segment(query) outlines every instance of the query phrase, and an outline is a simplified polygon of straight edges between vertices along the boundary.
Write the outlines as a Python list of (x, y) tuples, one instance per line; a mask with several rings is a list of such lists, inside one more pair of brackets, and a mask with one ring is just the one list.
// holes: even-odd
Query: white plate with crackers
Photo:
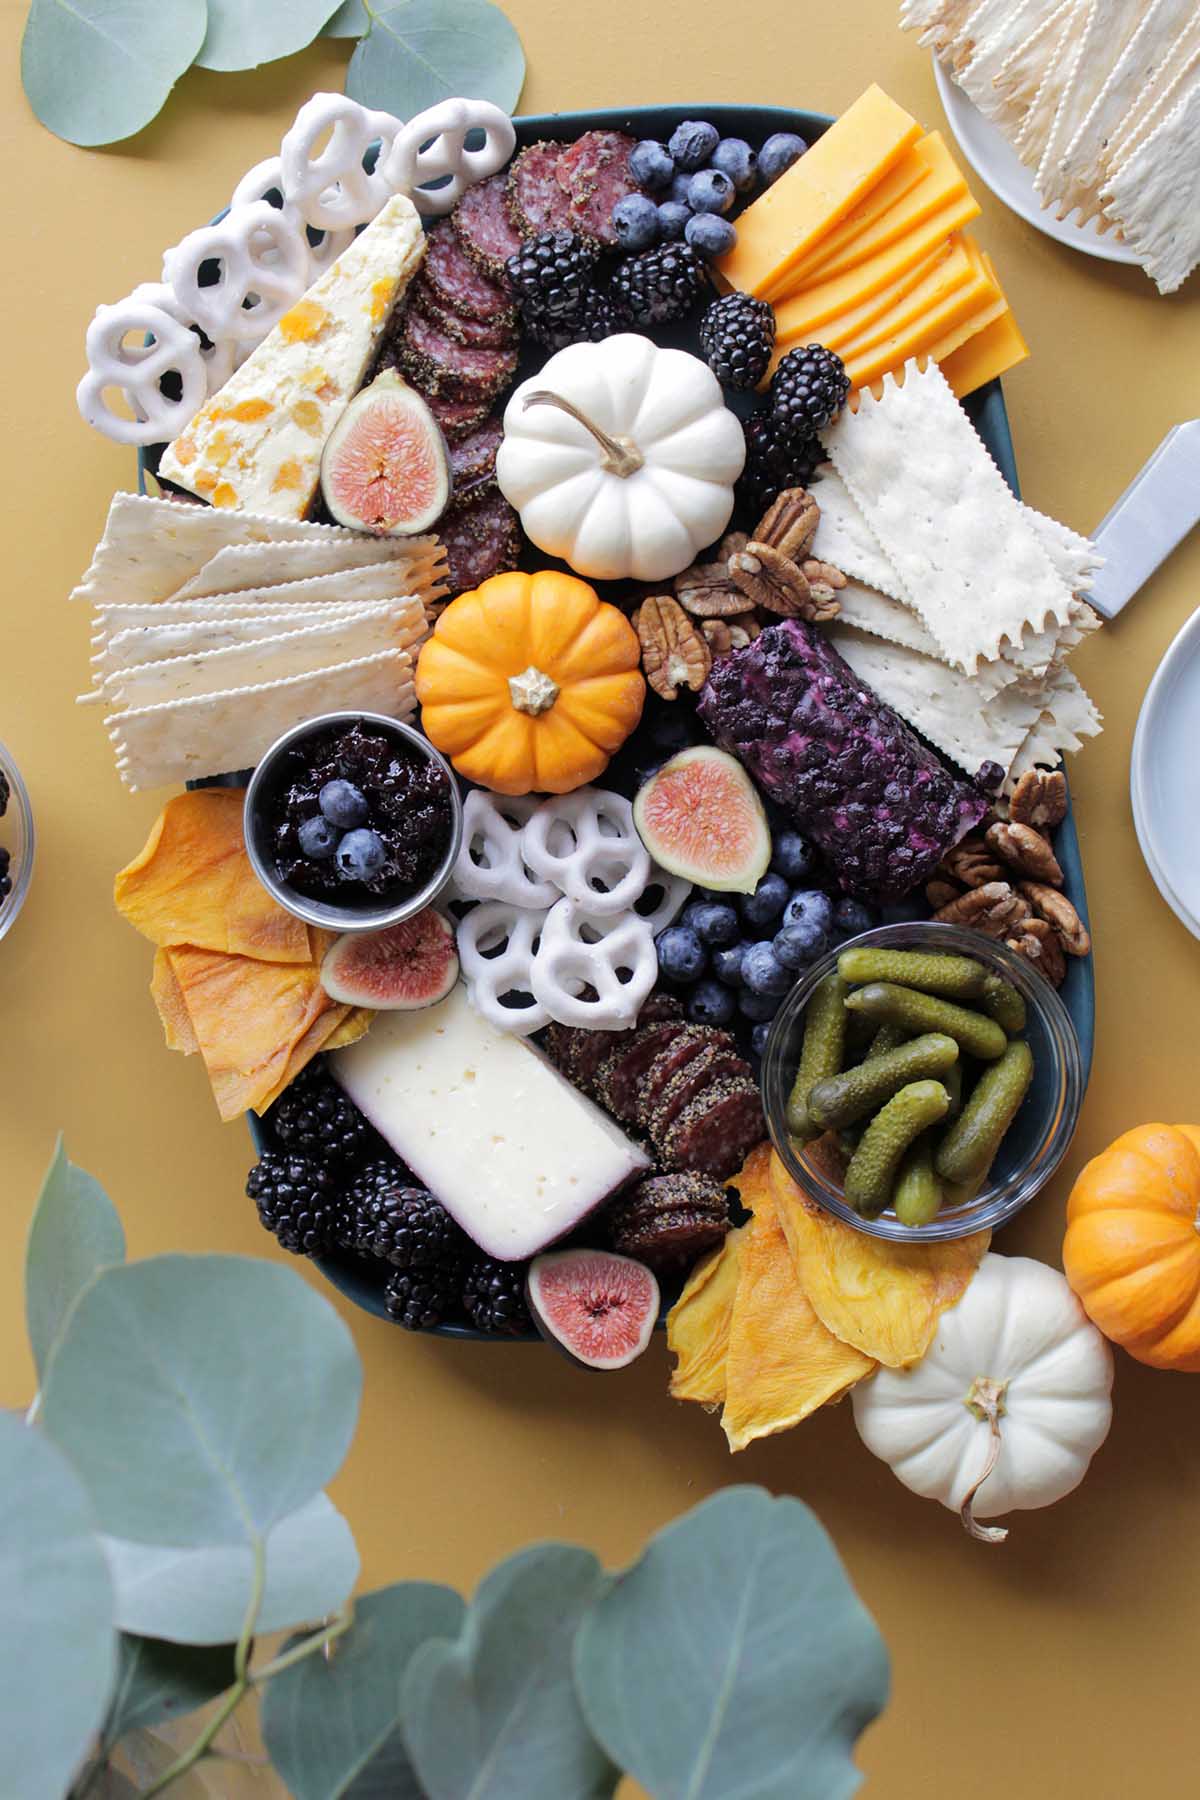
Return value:
[(1200, 607), (1172, 641), (1147, 690), (1136, 727), (1131, 762), (1131, 799), (1136, 832), (1146, 864), (1163, 898), (1191, 933), (1200, 939), (1200, 772), (1194, 749), (1200, 737)]

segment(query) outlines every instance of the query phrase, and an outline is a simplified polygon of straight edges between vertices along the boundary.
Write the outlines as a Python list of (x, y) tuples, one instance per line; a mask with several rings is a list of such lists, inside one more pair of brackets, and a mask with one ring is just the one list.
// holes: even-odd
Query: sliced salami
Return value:
[(464, 438), (485, 421), (491, 410), (490, 400), (482, 401), (453, 399), (443, 395), (428, 396), (428, 403), (447, 441), (452, 445)]
[(452, 504), (457, 504), (495, 485), (496, 457), (503, 438), (503, 426), (499, 417), (491, 416), (483, 424), (452, 448), (450, 458), (452, 478)]
[(449, 337), (456, 342), (472, 348), (508, 349), (516, 346), (516, 330), (503, 318), (493, 321), (481, 321), (450, 311), (441, 301), (439, 296), (421, 276), (413, 285), (408, 298), (409, 305), (419, 311)]
[(670, 1082), (689, 1064), (704, 1051), (710, 1041), (710, 1028), (689, 1024), (654, 1060), (643, 1081), (637, 1102), (637, 1120), (644, 1128), (648, 1128), (655, 1111)]
[(584, 134), (565, 150), (556, 167), (556, 178), (569, 196), (569, 220), (571, 228), (608, 246), (614, 246), (617, 242), (611, 219), (612, 210), (621, 199), (640, 190), (630, 171), (629, 157), (636, 140), (622, 132), (593, 131)]
[(512, 220), (508, 204), (508, 173), (506, 169), (467, 190), (451, 215), (451, 222), (457, 238), (469, 257), (488, 275), (494, 278), (502, 276), (506, 259), (520, 248), (522, 239)]
[(619, 1056), (613, 1058), (603, 1069), (596, 1087), (596, 1096), (605, 1108), (626, 1123), (636, 1123), (640, 1094), (647, 1072), (660, 1054), (666, 1051), (687, 1028), (683, 1019), (665, 1019), (645, 1027), (639, 1025), (633, 1041)]
[(499, 493), (495, 492), (450, 511), (439, 521), (438, 532), (446, 549), (449, 563), (449, 584), (452, 595), (470, 591), (492, 576), (516, 566), (521, 548), (521, 537), (517, 513)]
[(408, 310), (397, 349), (398, 361), (417, 388), (426, 395), (448, 394), (459, 398), (489, 401), (511, 380), (517, 365), (517, 350), (477, 349), (456, 343), (420, 312)]
[(592, 180), (601, 172), (616, 163), (625, 167), (637, 141), (627, 133), (592, 129), (564, 147), (555, 171), (559, 184), (568, 195), (573, 196), (581, 183)]
[(731, 1040), (725, 1044), (711, 1042), (669, 1082), (662, 1091), (649, 1122), (650, 1133), (656, 1145), (665, 1142), (671, 1126), (693, 1100), (703, 1094), (710, 1093), (718, 1082), (728, 1079), (749, 1077), (750, 1069)]
[(570, 227), (570, 199), (557, 180), (556, 167), (564, 147), (558, 143), (542, 141), (524, 150), (511, 165), (508, 180), (508, 202), (511, 220), (516, 230), (525, 238), (547, 230)]
[(721, 1081), (695, 1099), (682, 1112), (672, 1126), (662, 1150), (666, 1161), (674, 1169), (708, 1174), (717, 1179), (728, 1179), (742, 1166), (749, 1151), (764, 1139), (765, 1131), (761, 1102), (756, 1084), (746, 1076)]
[(483, 272), (468, 256), (449, 221), (442, 221), (428, 233), (425, 259), (422, 268), (422, 279), (445, 310), (485, 322), (515, 324), (515, 306), (506, 280), (496, 281)]

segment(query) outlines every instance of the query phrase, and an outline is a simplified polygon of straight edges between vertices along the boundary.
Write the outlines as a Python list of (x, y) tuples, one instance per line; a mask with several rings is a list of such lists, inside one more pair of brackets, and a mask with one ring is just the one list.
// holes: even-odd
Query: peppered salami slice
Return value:
[(448, 443), (454, 445), (479, 427), (488, 418), (491, 408), (490, 400), (456, 399), (443, 395), (428, 396), (428, 403)]
[(457, 504), (495, 486), (497, 453), (503, 438), (502, 420), (493, 415), (474, 431), (451, 448), (450, 459), (452, 479), (452, 504)]
[(662, 1090), (649, 1121), (650, 1134), (656, 1144), (664, 1142), (674, 1122), (695, 1098), (711, 1092), (717, 1082), (732, 1078), (749, 1078), (750, 1068), (731, 1040), (725, 1044), (710, 1042), (701, 1052), (670, 1080)]
[(497, 491), (448, 512), (439, 522), (438, 533), (447, 551), (450, 589), (454, 595), (472, 590), (493, 575), (516, 567), (522, 545), (518, 515)]
[(596, 1085), (596, 1096), (607, 1110), (626, 1123), (637, 1121), (639, 1097), (647, 1072), (655, 1061), (687, 1028), (684, 1019), (674, 1018), (662, 1020), (648, 1026), (639, 1025), (628, 1047), (604, 1066)]
[(569, 197), (570, 227), (610, 247), (617, 243), (611, 220), (612, 209), (621, 199), (640, 190), (631, 173), (629, 159), (636, 140), (621, 132), (595, 131), (586, 133), (566, 150), (556, 166), (556, 178)]
[(455, 342), (474, 348), (495, 349), (510, 349), (516, 346), (516, 330), (504, 318), (494, 321), (482, 321), (456, 313), (446, 307), (434, 289), (421, 277), (413, 284), (408, 297), (408, 304), (420, 312)]
[(477, 266), (467, 254), (449, 221), (443, 220), (428, 233), (421, 278), (446, 310), (477, 320), (514, 326), (516, 317), (514, 301), (506, 279), (494, 280)]
[(512, 220), (508, 203), (508, 171), (504, 170), (467, 190), (451, 214), (451, 223), (458, 240), (469, 257), (488, 275), (494, 278), (503, 277), (506, 259), (521, 247), (522, 238)]
[(555, 168), (556, 178), (569, 197), (578, 192), (581, 185), (614, 165), (627, 167), (628, 159), (636, 144), (636, 139), (626, 133), (606, 130), (590, 130), (564, 148)]
[(570, 228), (570, 199), (556, 178), (556, 167), (565, 146), (554, 142), (542, 141), (524, 150), (511, 165), (508, 178), (508, 203), (511, 221), (522, 237), (530, 237), (547, 230)]
[(449, 394), (456, 397), (490, 400), (511, 380), (517, 365), (517, 350), (477, 349), (456, 343), (421, 313), (410, 309), (406, 315), (397, 349), (399, 364), (422, 393), (429, 395)]
[(669, 1083), (692, 1061), (702, 1053), (710, 1041), (711, 1035), (710, 1028), (697, 1025), (688, 1025), (672, 1042), (659, 1053), (646, 1073), (637, 1101), (637, 1120), (644, 1128), (648, 1126), (656, 1108)]
[(738, 1076), (716, 1084), (693, 1100), (674, 1122), (660, 1151), (671, 1168), (709, 1174), (718, 1179), (726, 1179), (736, 1173), (749, 1153), (766, 1135), (759, 1090), (751, 1078)]

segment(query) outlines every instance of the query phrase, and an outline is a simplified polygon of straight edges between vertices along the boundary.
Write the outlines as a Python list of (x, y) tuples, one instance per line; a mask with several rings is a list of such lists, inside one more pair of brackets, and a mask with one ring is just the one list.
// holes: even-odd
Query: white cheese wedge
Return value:
[(366, 1038), (329, 1058), (337, 1081), (398, 1154), (485, 1253), (510, 1262), (530, 1257), (565, 1234), (649, 1164), (647, 1158), (602, 1112), (567, 1083), (527, 1041), (497, 1030), (472, 1009), (461, 984), (440, 1004), (427, 1010), (379, 1012)]
[(360, 385), (395, 305), (422, 259), (425, 241), (417, 211), (406, 196), (397, 193), (331, 267), (284, 316), (220, 390), (204, 405), (162, 457), (160, 474), (218, 507), (249, 510), (270, 518), (303, 519), (318, 485), (322, 450), (332, 427)]

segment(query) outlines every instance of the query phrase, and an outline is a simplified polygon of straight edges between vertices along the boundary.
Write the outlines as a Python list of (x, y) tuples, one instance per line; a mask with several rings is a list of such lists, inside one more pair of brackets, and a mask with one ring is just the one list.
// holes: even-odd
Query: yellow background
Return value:
[[(367, 1584), (417, 1575), (469, 1588), (495, 1559), (541, 1535), (581, 1540), (618, 1565), (654, 1530), (724, 1482), (753, 1481), (805, 1498), (829, 1528), (894, 1655), (893, 1703), (861, 1747), (871, 1794), (961, 1799), (1137, 1800), (1193, 1786), (1200, 1588), (1196, 1533), (1200, 1380), (1153, 1373), (1119, 1358), (1114, 1429), (1081, 1492), (1050, 1512), (1016, 1516), (1006, 1547), (971, 1545), (950, 1513), (910, 1496), (859, 1444), (846, 1406), (731, 1460), (716, 1420), (668, 1401), (662, 1340), (628, 1373), (590, 1380), (541, 1347), (457, 1345), (413, 1337), (343, 1306), (366, 1363), (366, 1399), (355, 1447), (334, 1492), (359, 1537)], [(151, 952), (111, 909), (111, 874), (139, 848), (162, 797), (123, 792), (96, 712), (73, 707), (87, 674), (88, 619), (63, 599), (87, 563), (113, 489), (132, 483), (132, 455), (83, 427), (73, 402), (92, 308), (158, 276), (162, 250), (223, 205), (244, 169), (273, 151), (298, 105), (313, 89), (341, 87), (347, 47), (330, 44), (252, 75), (188, 74), (157, 124), (112, 152), (82, 152), (53, 139), (30, 116), (16, 74), (24, 0), (2, 0), (4, 224), (2, 306), (5, 369), (0, 468), (7, 523), (0, 625), (0, 731), (29, 780), (39, 833), (38, 867), (26, 911), (0, 949), (3, 1295), (0, 1311), (0, 1405), (26, 1401), (32, 1380), (20, 1319), (19, 1263), (26, 1219), (57, 1129), (120, 1203), (134, 1256), (169, 1250), (273, 1253), (240, 1189), (252, 1154), (243, 1128), (219, 1125), (199, 1064), (166, 1053), (147, 990)], [(1083, 1119), (1063, 1176), (1003, 1238), (1002, 1249), (1057, 1261), (1071, 1175), (1113, 1135), (1140, 1120), (1197, 1118), (1200, 951), (1156, 894), (1138, 853), (1128, 807), (1129, 745), (1141, 695), (1166, 645), (1200, 598), (1200, 535), (1074, 663), (1107, 717), (1106, 733), (1072, 772), (1095, 930), (1100, 1041)], [(979, 237), (995, 259), (1034, 354), (1005, 384), (1026, 498), (1084, 531), (1096, 523), (1173, 423), (1200, 411), (1200, 280), (1164, 301), (1141, 273), (1073, 255), (1022, 223), (983, 190)], [(873, 78), (931, 127), (945, 126), (927, 57), (897, 29), (895, 0), (764, 1), (731, 9), (646, 0), (509, 0), (529, 58), (524, 111), (668, 100), (765, 101), (839, 111)]]

